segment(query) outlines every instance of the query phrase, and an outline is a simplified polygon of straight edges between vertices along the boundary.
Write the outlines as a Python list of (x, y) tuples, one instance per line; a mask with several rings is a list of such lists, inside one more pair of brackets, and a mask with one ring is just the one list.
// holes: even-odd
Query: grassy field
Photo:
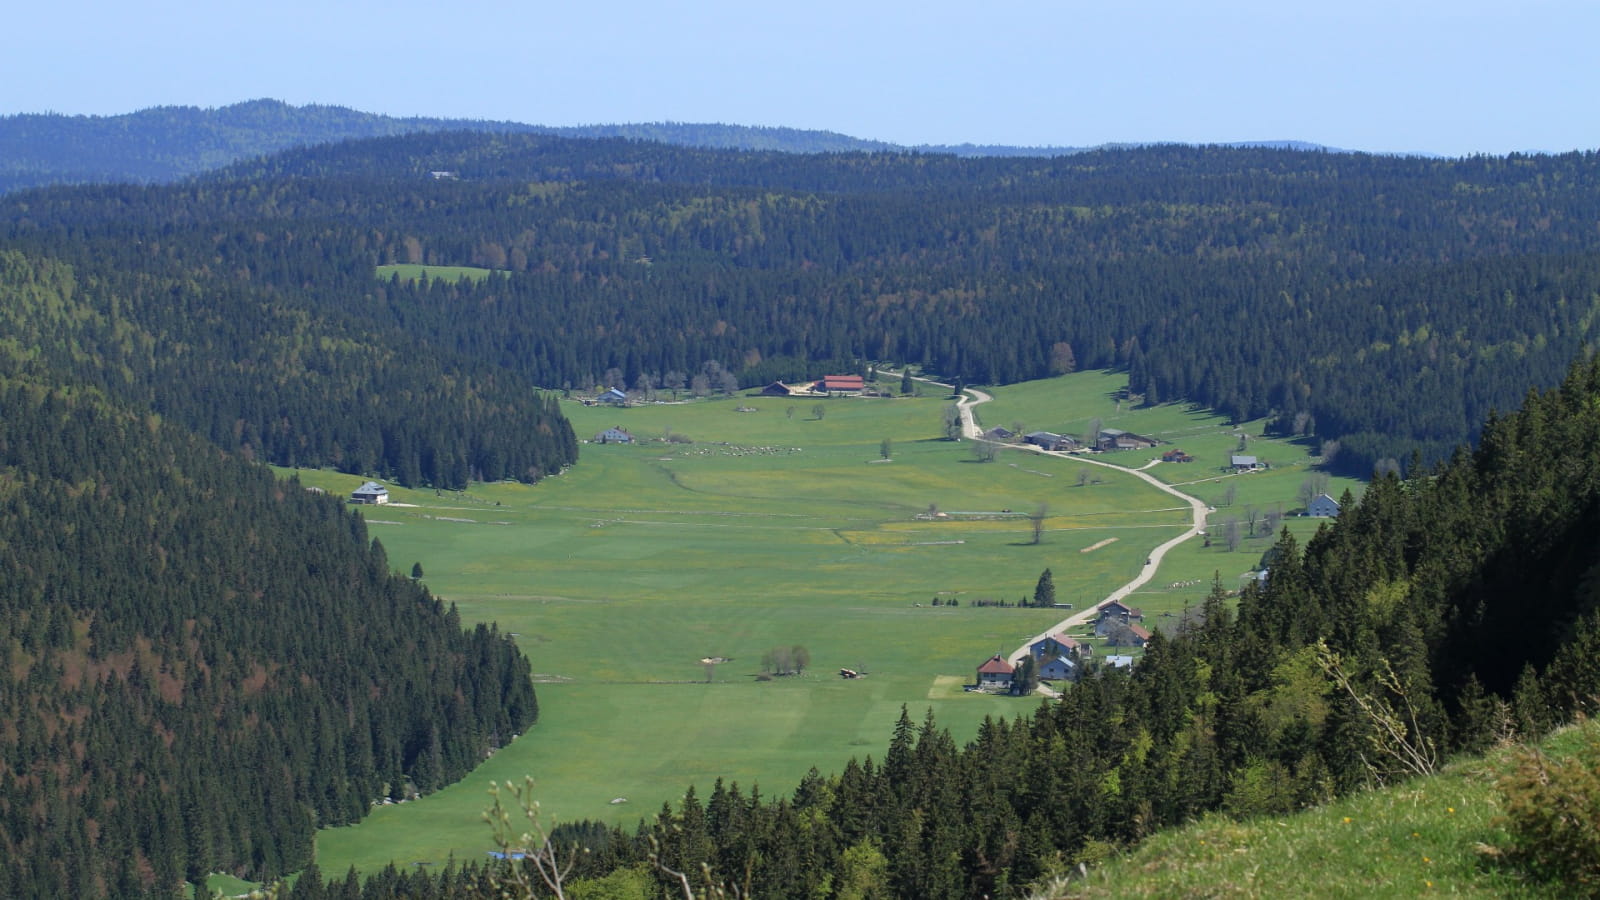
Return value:
[[(1132, 477), (1096, 467), (1101, 483), (1078, 485), (1075, 462), (1013, 452), (979, 463), (964, 444), (938, 440), (944, 399), (802, 399), (747, 398), (627, 408), (564, 407), (582, 438), (618, 424), (643, 440), (635, 445), (587, 445), (578, 467), (535, 486), (493, 483), (460, 493), (391, 489), (396, 504), (364, 511), (399, 571), (421, 562), (429, 588), (458, 605), (466, 621), (492, 620), (517, 637), (539, 675), (540, 723), (458, 785), (412, 803), (382, 807), (360, 825), (321, 832), (317, 848), (323, 871), (482, 856), (490, 837), (480, 818), (490, 781), (535, 776), (545, 812), (561, 821), (588, 818), (631, 825), (694, 784), (706, 791), (717, 776), (772, 793), (788, 791), (809, 767), (834, 772), (851, 756), (881, 755), (902, 704), (918, 719), (929, 706), (959, 740), (969, 739), (984, 716), (1024, 713), (1035, 701), (964, 694), (960, 687), (989, 654), (1008, 651), (1065, 614), (1057, 611), (978, 607), (978, 599), (1017, 601), (1049, 566), (1061, 603), (1091, 604), (1136, 574), (1149, 549), (1185, 527), (1188, 509)], [(1154, 623), (1203, 596), (1215, 571), (1232, 588), (1271, 542), (1264, 534), (1233, 550), (1186, 545), (1169, 556), (1156, 583), (1136, 597)], [(1115, 376), (1087, 373), (998, 391), (995, 407), (1081, 410), (1093, 416)], [(1177, 406), (1125, 412), (1115, 426), (1142, 433), (1183, 426), (1221, 433), (1220, 424)], [(802, 676), (758, 682), (764, 652), (797, 643), (809, 649), (813, 668)], [(1292, 497), (1299, 482), (1282, 471), (1249, 476), (1253, 498)], [(343, 494), (361, 478), (303, 471), (302, 481)], [(1043, 541), (1035, 547), (1026, 513), (1048, 505)], [(871, 673), (857, 682), (837, 678), (840, 666)]]
[(376, 266), (376, 273), (379, 278), (387, 280), (397, 275), (404, 281), (416, 281), (425, 274), (430, 279), (437, 280), (458, 281), (462, 280), (481, 281), (488, 277), (493, 270), (484, 268), (461, 266), (446, 266), (411, 264), (390, 264)]

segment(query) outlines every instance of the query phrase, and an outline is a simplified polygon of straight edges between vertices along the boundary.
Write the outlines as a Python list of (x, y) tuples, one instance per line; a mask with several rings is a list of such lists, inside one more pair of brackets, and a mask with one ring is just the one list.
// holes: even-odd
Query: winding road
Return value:
[[(1153, 578), (1168, 551), (1204, 531), (1208, 506), (1200, 499), (1183, 493), (1142, 470), (1131, 469), (1092, 458), (1087, 455), (1045, 450), (1033, 445), (1008, 445), (1007, 449), (1027, 449), (1045, 456), (1074, 459), (1079, 462), (1114, 469), (1141, 479), (1157, 489), (1188, 503), (1192, 511), (1192, 524), (1183, 533), (1161, 544), (1149, 553), (1147, 560), (1136, 577), (1110, 593), (1101, 603), (1124, 599)], [(992, 400), (992, 396), (980, 390), (967, 388), (957, 402), (963, 434), (968, 440), (984, 440), (973, 413), (973, 407)], [(1085, 623), (1093, 619), (1100, 603), (1076, 612), (1050, 628), (1031, 638), (1007, 657), (1013, 665), (1028, 655), (1028, 646), (1043, 638)]]

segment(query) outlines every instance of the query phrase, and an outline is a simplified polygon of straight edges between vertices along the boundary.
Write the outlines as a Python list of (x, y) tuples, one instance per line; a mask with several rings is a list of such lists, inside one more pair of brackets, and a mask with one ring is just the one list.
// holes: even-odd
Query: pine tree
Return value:
[(1051, 570), (1047, 567), (1038, 578), (1031, 602), (1034, 607), (1046, 608), (1053, 607), (1056, 601), (1056, 593)]

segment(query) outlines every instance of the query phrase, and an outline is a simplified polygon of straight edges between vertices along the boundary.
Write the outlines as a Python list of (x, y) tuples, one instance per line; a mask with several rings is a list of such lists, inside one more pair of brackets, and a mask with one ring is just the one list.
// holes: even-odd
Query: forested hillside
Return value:
[[(195, 349), (183, 358), (130, 363), (118, 389), (171, 405), (170, 413), (224, 444), (274, 459), (351, 467), (351, 447), (392, 426), (353, 428), (330, 441), (329, 426), (416, 394), (439, 426), (405, 431), (353, 457), (362, 465), (409, 481), (455, 484), (463, 472), (535, 478), (567, 461), (558, 450), (535, 461), (448, 447), (449, 466), (401, 445), (421, 431), (447, 442), (484, 432), (452, 389), (502, 410), (539, 386), (587, 387), (603, 381), (648, 390), (730, 370), (743, 385), (814, 375), (841, 360), (919, 363), (947, 377), (994, 384), (1051, 375), (1074, 367), (1127, 367), (1134, 394), (1148, 402), (1187, 398), (1241, 419), (1274, 416), (1274, 429), (1322, 438), (1336, 465), (1358, 475), (1417, 450), (1436, 461), (1472, 436), (1493, 408), (1512, 408), (1529, 386), (1549, 386), (1593, 342), (1600, 323), (1600, 155), (1493, 157), (1449, 161), (1262, 149), (1149, 147), (1050, 159), (958, 159), (914, 154), (805, 155), (687, 149), (627, 140), (577, 141), (540, 135), (438, 133), (291, 150), (190, 184), (45, 190), (0, 201), (0, 241), (35, 258), (64, 261), (118, 297), (118, 313), (142, 330)], [(375, 281), (372, 267), (394, 262), (476, 265), (504, 273), (480, 283)], [(278, 396), (338, 386), (335, 405), (283, 414)], [(224, 403), (169, 390), (175, 381), (205, 380)], [(294, 382), (268, 392), (259, 372)]]
[[(553, 400), (529, 382), (438, 343), (438, 336), (372, 306), (373, 274), (362, 260), (330, 262), (316, 245), (273, 261), (243, 259), (223, 245), (204, 247), (110, 226), (122, 236), (104, 241), (68, 240), (31, 256), (0, 249), (0, 334), (39, 371), (56, 372), (69, 383), (94, 385), (124, 404), (165, 415), (215, 442), (251, 458), (391, 477), (405, 484), (460, 488), (470, 480), (537, 479), (576, 460), (576, 438)], [(256, 242), (253, 233), (236, 235), (244, 247)]]
[[(931, 718), (919, 725), (904, 713), (882, 759), (853, 761), (837, 774), (815, 773), (775, 796), (721, 782), (694, 792), (635, 831), (579, 826), (557, 833), (559, 852), (577, 854), (573, 878), (639, 885), (653, 896), (681, 896), (680, 872), (702, 897), (718, 888), (755, 897), (886, 896), (917, 899), (1025, 896), (1028, 884), (1068, 873), (1155, 832), (1213, 809), (1240, 816), (1280, 813), (1434, 770), (1449, 753), (1479, 751), (1505, 736), (1534, 737), (1579, 711), (1592, 712), (1600, 692), (1600, 563), (1594, 554), (1600, 483), (1600, 360), (1576, 365), (1559, 389), (1529, 398), (1524, 410), (1486, 424), (1482, 448), (1409, 480), (1385, 476), (1302, 548), (1284, 531), (1265, 583), (1249, 583), (1234, 607), (1219, 584), (1203, 607), (1154, 637), (1138, 667), (1084, 679), (1025, 719), (987, 722), (971, 744), (959, 748)], [(479, 896), (481, 872), (403, 876), (389, 871), (358, 896)]]
[(225, 455), (153, 415), (119, 412), (94, 391), (36, 384), (12, 342), (0, 355), (0, 895), (11, 897), (177, 896), (182, 881), (220, 870), (272, 878), (308, 864), (315, 827), (357, 821), (375, 801), (427, 791), (458, 778), (533, 722), (538, 712), (526, 659), (490, 626), (463, 631), (456, 614), (409, 580), (393, 575), (382, 549), (340, 499), (311, 494), (265, 469)]

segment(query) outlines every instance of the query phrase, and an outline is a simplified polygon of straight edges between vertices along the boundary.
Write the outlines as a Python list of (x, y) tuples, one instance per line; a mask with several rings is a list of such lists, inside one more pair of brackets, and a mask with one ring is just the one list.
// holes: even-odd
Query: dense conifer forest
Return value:
[(483, 624), (464, 632), (455, 612), (391, 570), (382, 549), (339, 499), (313, 494), (263, 468), (223, 454), (152, 414), (119, 412), (93, 390), (43, 387), (19, 372), (26, 364), (0, 354), (0, 870), (0, 895), (11, 897), (173, 896), (182, 882), (217, 870), (270, 879), (308, 864), (314, 827), (358, 820), (373, 802), (429, 791), (459, 777), (534, 721), (538, 711), (525, 660), (510, 640)]
[[(178, 186), (56, 188), (0, 200), (0, 244), (71, 269), (123, 345), (86, 349), (90, 361), (119, 354), (100, 382), (140, 404), (152, 403), (216, 441), (279, 461), (370, 469), (410, 482), (458, 484), (463, 476), (534, 478), (571, 461), (562, 433), (537, 454), (484, 423), (532, 411), (519, 400), (537, 388), (686, 384), (710, 365), (746, 385), (810, 375), (838, 361), (905, 361), (969, 383), (1007, 383), (1079, 367), (1127, 367), (1133, 392), (1148, 402), (1185, 399), (1327, 441), (1337, 467), (1363, 475), (1379, 460), (1443, 459), (1495, 409), (1512, 409), (1528, 386), (1550, 386), (1600, 329), (1599, 192), (1595, 154), (1434, 160), (1265, 149), (1166, 147), (1099, 151), (1052, 159), (962, 159), (939, 155), (750, 153), (515, 134), (437, 133), (298, 149)], [(500, 273), (482, 282), (375, 280), (374, 266), (398, 262), (480, 266)], [(187, 348), (181, 357), (152, 359), (127, 345), (135, 336)], [(206, 383), (222, 404), (173, 385)]]

